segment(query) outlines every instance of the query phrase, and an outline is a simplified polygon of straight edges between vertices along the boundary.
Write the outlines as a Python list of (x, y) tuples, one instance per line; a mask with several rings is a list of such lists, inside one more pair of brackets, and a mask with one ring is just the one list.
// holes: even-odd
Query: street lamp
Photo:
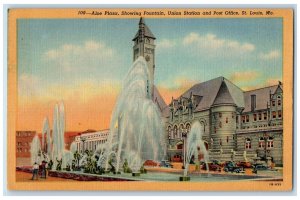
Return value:
[(182, 135), (183, 149), (183, 167), (184, 169), (185, 165), (186, 159), (185, 161), (186, 157), (186, 142), (185, 142), (187, 135), (187, 129), (186, 131), (182, 131)]

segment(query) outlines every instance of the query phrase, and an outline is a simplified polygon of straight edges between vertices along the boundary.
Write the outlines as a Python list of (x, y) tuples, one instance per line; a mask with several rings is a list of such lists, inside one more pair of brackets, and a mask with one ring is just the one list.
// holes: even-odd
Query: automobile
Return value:
[(149, 166), (154, 167), (159, 166), (159, 163), (153, 160), (147, 160), (144, 162), (144, 166)]
[(257, 171), (267, 170), (271, 169), (270, 168), (262, 164), (257, 164), (253, 166), (253, 171), (251, 172), (256, 173), (257, 173)]
[(208, 162), (207, 165), (205, 163), (202, 165), (200, 166), (202, 166), (201, 169), (206, 170), (208, 169), (206, 167), (208, 164), (209, 171), (221, 171), (221, 167), (219, 165), (212, 162)]
[(172, 157), (171, 161), (174, 162), (182, 162), (182, 159), (180, 155), (174, 155), (176, 156)]
[(159, 165), (161, 167), (173, 168), (173, 165), (167, 160), (162, 160)]
[(212, 160), (212, 164), (213, 163), (220, 166), (221, 168), (224, 167), (225, 163), (218, 160)]
[(252, 168), (252, 164), (250, 162), (246, 161), (241, 161), (237, 163), (237, 166), (245, 168)]
[(242, 167), (237, 166), (234, 162), (226, 162), (224, 167), (224, 171), (227, 172), (232, 172), (239, 173), (244, 171)]

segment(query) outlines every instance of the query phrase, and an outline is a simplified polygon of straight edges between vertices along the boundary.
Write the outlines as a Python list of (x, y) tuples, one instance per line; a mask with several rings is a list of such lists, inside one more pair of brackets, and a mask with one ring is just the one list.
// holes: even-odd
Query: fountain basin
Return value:
[(190, 181), (190, 177), (188, 176), (181, 176), (180, 178), (179, 176), (179, 181)]

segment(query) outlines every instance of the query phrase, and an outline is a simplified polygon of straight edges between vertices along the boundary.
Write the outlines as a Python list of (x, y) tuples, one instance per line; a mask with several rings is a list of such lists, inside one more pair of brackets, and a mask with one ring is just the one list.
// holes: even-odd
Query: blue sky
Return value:
[[(81, 98), (82, 104), (87, 104), (92, 97), (102, 95), (108, 95), (117, 96), (124, 76), (132, 64), (132, 40), (138, 29), (139, 18), (134, 19), (18, 19), (18, 72), (19, 106), (29, 109), (25, 102), (36, 102), (43, 103), (56, 100), (76, 99)], [(171, 96), (176, 97), (186, 89), (196, 83), (206, 81), (221, 76), (225, 77), (243, 89), (247, 90), (277, 84), (277, 80), (282, 80), (282, 18), (224, 19), (151, 19), (145, 18), (145, 22), (156, 37), (156, 61), (155, 82), (168, 104)]]
[[(282, 74), (282, 20), (278, 18), (272, 19), (267, 19), (146, 19), (146, 23), (157, 38), (155, 81), (157, 85), (167, 84), (170, 88), (173, 79), (181, 76), (198, 81), (205, 81), (222, 75), (230, 79), (233, 73), (249, 71), (259, 73), (257, 80), (235, 83), (242, 87), (249, 87), (258, 85), (271, 78), (280, 78)], [(29, 20), (19, 20), (18, 25), (19, 53), (19, 75), (28, 74), (43, 77), (47, 74), (51, 81), (66, 83), (71, 83), (78, 79), (89, 78), (93, 79), (110, 78), (120, 80), (129, 68), (132, 62), (132, 39), (138, 28), (138, 19), (84, 19), (76, 20), (72, 19), (60, 20), (31, 19)], [(70, 59), (75, 61), (68, 63), (57, 62), (57, 58), (47, 59), (45, 55), (50, 51), (64, 51), (62, 45), (70, 45), (80, 48), (87, 42), (96, 42), (105, 46), (94, 49), (99, 51), (91, 54), (99, 57), (93, 61), (89, 58), (80, 62), (75, 54), (71, 52), (67, 55), (60, 55), (62, 59)], [(89, 49), (81, 50), (78, 56), (83, 58), (92, 53)], [(191, 42), (182, 43), (190, 36), (195, 38)], [(250, 49), (242, 50), (244, 44), (249, 44)], [(236, 49), (229, 46), (228, 41), (236, 45)], [(109, 49), (113, 55), (109, 56), (104, 53)]]

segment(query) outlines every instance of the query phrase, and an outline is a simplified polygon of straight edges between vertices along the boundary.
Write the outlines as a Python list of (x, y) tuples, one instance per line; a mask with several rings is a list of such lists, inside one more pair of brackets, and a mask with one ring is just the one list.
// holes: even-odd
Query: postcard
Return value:
[(293, 186), (293, 50), (293, 9), (209, 8), (122, 8), (30, 9), (8, 9), (8, 82), (7, 181), (9, 190), (81, 190), (104, 191), (290, 191)]

